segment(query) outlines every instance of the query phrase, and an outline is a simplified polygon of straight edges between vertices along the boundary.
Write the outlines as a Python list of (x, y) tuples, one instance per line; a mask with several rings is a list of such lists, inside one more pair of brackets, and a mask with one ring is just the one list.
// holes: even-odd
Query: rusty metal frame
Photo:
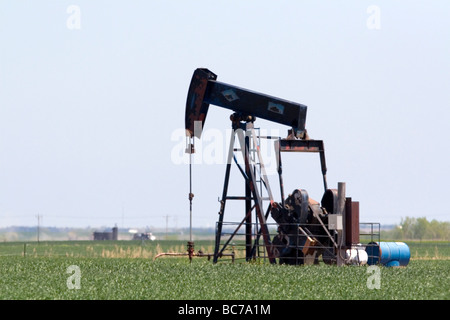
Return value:
[[(270, 263), (275, 263), (275, 258), (266, 221), (270, 211), (270, 207), (274, 202), (265, 171), (262, 164), (262, 179), (269, 193), (270, 205), (265, 215), (262, 214), (262, 204), (261, 197), (255, 185), (255, 179), (253, 167), (250, 162), (248, 137), (251, 136), (256, 139), (253, 124), (254, 123), (250, 122), (246, 124), (241, 123), (238, 125), (234, 122), (229, 152), (223, 192), (219, 214), (219, 220), (217, 224), (214, 262), (216, 263), (221, 256), (233, 237), (244, 223), (246, 227), (246, 259), (249, 260), (253, 258), (256, 249), (259, 245), (257, 243), (262, 235)], [(324, 190), (327, 191), (326, 166), (324, 144), (322, 140), (283, 139), (279, 138), (274, 143), (275, 149), (277, 156), (277, 166), (280, 184), (280, 189), (282, 197), (282, 205), (284, 205), (284, 189), (283, 184), (281, 152), (302, 152), (319, 153), (323, 180)], [(246, 214), (243, 220), (225, 243), (221, 249), (220, 246), (224, 219), (225, 205), (227, 200), (246, 200)], [(228, 184), (231, 168), (231, 159), (234, 159), (246, 182), (246, 194), (244, 197), (228, 196)], [(234, 145), (236, 134), (241, 142), (241, 148), (245, 162), (245, 170), (238, 165), (234, 154)], [(253, 240), (251, 228), (252, 222), (250, 213), (255, 208), (261, 227)], [(262, 162), (258, 147), (258, 159)], [(246, 131), (245, 138), (243, 131), (244, 127)], [(250, 206), (253, 199), (254, 205)]]
[[(287, 241), (283, 244), (272, 242), (271, 247), (274, 257), (279, 260), (280, 264), (300, 265), (307, 264), (306, 260), (313, 258), (315, 264), (319, 262), (319, 256), (326, 253), (326, 257), (322, 256), (323, 261), (328, 264), (335, 264), (337, 261), (335, 251), (335, 244), (327, 245), (324, 240), (329, 235), (319, 234), (315, 234), (310, 231), (310, 227), (315, 227), (320, 226), (317, 224), (283, 223), (282, 227), (294, 227), (291, 233), (282, 234), (287, 237)], [(233, 232), (224, 232), (224, 234), (234, 236), (235, 241), (233, 248), (235, 255), (235, 260), (240, 260), (244, 258), (239, 253), (246, 249), (244, 244), (238, 242), (245, 236), (245, 232), (238, 232), (239, 228), (242, 223), (234, 222), (223, 222), (228, 227), (238, 226)], [(280, 227), (280, 224), (272, 222), (266, 223), (269, 227), (271, 237), (274, 239), (280, 233), (274, 229)], [(284, 250), (299, 250), (292, 255), (279, 255)], [(263, 254), (259, 256), (254, 256), (254, 259), (267, 259), (269, 255)], [(304, 244), (300, 244), (299, 242), (301, 235), (308, 239)], [(295, 237), (297, 242), (289, 243), (289, 237)], [(251, 234), (256, 238), (261, 235), (258, 231)], [(264, 245), (260, 245), (255, 242), (256, 250)], [(301, 251), (304, 255), (298, 255)], [(257, 226), (254, 222), (252, 226)]]
[(281, 152), (298, 152), (319, 153), (320, 158), (322, 177), (323, 177), (324, 193), (328, 189), (326, 176), (327, 170), (325, 156), (325, 152), (323, 140), (311, 140), (289, 139), (280, 139), (275, 141), (275, 149), (277, 157), (277, 169), (279, 176), (281, 196), (282, 196), (282, 205), (284, 205), (284, 190), (282, 174), (282, 169)]

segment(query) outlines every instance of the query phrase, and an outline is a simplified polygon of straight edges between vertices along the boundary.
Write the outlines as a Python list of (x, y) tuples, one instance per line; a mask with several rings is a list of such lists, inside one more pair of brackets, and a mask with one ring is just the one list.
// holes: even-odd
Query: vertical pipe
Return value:
[(342, 214), (344, 213), (345, 205), (345, 195), (346, 189), (345, 191), (346, 186), (344, 182), (339, 182), (338, 185), (338, 209), (337, 214)]
[(343, 251), (342, 246), (345, 242), (345, 216), (344, 212), (345, 208), (345, 202), (346, 198), (345, 196), (346, 190), (346, 186), (344, 182), (338, 182), (338, 201), (337, 199), (338, 205), (337, 214), (341, 216), (342, 218), (342, 229), (344, 230), (338, 230), (338, 237), (337, 260), (337, 264), (340, 265), (344, 264), (345, 255)]
[(192, 188), (192, 152), (193, 148), (192, 143), (193, 138), (190, 142), (190, 146), (189, 161), (189, 181), (190, 189), (189, 193), (190, 211), (190, 234), (189, 241), (192, 242), (192, 201), (193, 197)]
[(284, 208), (285, 203), (284, 196), (284, 188), (282, 174), (282, 163), (281, 156), (280, 143), (280, 139), (279, 139), (274, 143), (275, 145), (275, 151), (277, 159), (277, 168), (279, 179), (280, 188), (281, 200), (282, 207)]
[[(245, 208), (246, 216), (245, 231), (246, 253), (246, 259), (247, 261), (251, 260), (252, 256), (252, 215), (248, 213), (252, 210), (251, 201), (252, 192), (249, 183), (249, 181), (245, 181)], [(245, 148), (244, 146), (246, 163), (245, 170), (246, 175), (249, 177), (252, 175), (251, 169), (249, 165), (247, 165), (250, 156), (249, 152), (250, 140), (246, 130), (245, 141)]]
[(328, 189), (326, 175), (327, 170), (325, 158), (324, 147), (322, 144), (322, 149), (320, 152), (320, 156), (321, 168), (323, 179), (324, 189), (324, 193)]

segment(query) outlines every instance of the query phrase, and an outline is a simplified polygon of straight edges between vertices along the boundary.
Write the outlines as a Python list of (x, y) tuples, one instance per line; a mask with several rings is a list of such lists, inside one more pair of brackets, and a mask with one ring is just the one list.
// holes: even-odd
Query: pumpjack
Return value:
[[(217, 263), (220, 258), (226, 255), (225, 250), (229, 247), (241, 228), (245, 227), (245, 259), (249, 261), (255, 258), (261, 248), (270, 263), (293, 264), (319, 263), (319, 259), (328, 264), (341, 264), (354, 258), (359, 263), (364, 252), (357, 247), (359, 240), (359, 203), (345, 196), (345, 183), (338, 183), (337, 189), (331, 189), (327, 186), (325, 152), (323, 140), (310, 139), (305, 126), (307, 109), (305, 105), (217, 81), (217, 75), (205, 68), (198, 68), (193, 73), (188, 92), (185, 113), (185, 123), (186, 135), (189, 140), (187, 153), (194, 153), (194, 138), (200, 139), (206, 120), (210, 105), (232, 110), (230, 117), (232, 130), (225, 172), (225, 176), (216, 228), (213, 262)], [(284, 193), (281, 154), (287, 152), (306, 153), (319, 153), (324, 192), (320, 202), (313, 200), (305, 189), (295, 189), (286, 198)], [(287, 137), (265, 137), (273, 140), (277, 162), (277, 169), (281, 198), (276, 202), (270, 187), (257, 139), (257, 135), (254, 124), (257, 117), (289, 127)], [(227, 201), (245, 200), (245, 208), (242, 221), (236, 224), (234, 229), (225, 236), (224, 225), (229, 226), (225, 219)], [(245, 186), (245, 196), (229, 196), (228, 191), (230, 173), (233, 163), (237, 166), (243, 178)], [(264, 198), (257, 186), (257, 181), (261, 181), (269, 197)], [(236, 154), (239, 150), (244, 160), (243, 166), (236, 161)], [(192, 224), (192, 182), (189, 196)], [(263, 207), (263, 201), (269, 200), (267, 208)], [(267, 222), (270, 217), (274, 220), (275, 224)], [(240, 148), (234, 148), (235, 142), (239, 144)], [(250, 156), (251, 152), (257, 153), (255, 157)], [(356, 250), (356, 258), (351, 253)]]

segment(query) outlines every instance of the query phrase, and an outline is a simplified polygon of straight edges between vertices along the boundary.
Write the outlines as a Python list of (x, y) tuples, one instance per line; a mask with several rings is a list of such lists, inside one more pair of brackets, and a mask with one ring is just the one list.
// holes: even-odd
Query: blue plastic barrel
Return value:
[(366, 251), (368, 255), (368, 264), (371, 265), (378, 264), (378, 263), (388, 267), (393, 266), (405, 266), (409, 263), (410, 257), (410, 250), (407, 244), (403, 242), (370, 242), (366, 247)]

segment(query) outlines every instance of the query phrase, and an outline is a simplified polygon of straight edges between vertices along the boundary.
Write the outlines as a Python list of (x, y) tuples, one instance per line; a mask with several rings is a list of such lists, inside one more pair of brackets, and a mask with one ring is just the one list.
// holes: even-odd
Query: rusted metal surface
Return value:
[[(275, 150), (277, 153), (277, 157), (278, 171), (280, 178), (280, 185), (281, 189), (283, 188), (282, 180), (281, 176), (282, 172), (281, 163), (281, 152), (304, 152), (319, 153), (323, 183), (325, 192), (328, 188), (328, 185), (326, 176), (327, 170), (326, 162), (325, 157), (325, 151), (324, 144), (322, 140), (301, 139), (294, 139), (280, 139), (277, 141), (275, 141)], [(281, 191), (282, 195), (285, 193), (282, 189)]]
[[(192, 258), (197, 257), (206, 257), (209, 261), (213, 256), (214, 258), (214, 253), (205, 253), (201, 250), (196, 251), (195, 253), (194, 246), (194, 242), (190, 241), (188, 241), (187, 246), (187, 252), (166, 252), (157, 254), (154, 258), (154, 260), (161, 257), (168, 256), (173, 257), (188, 256), (190, 261), (191, 262), (192, 262)], [(231, 257), (233, 264), (235, 260), (235, 254), (234, 250), (230, 253), (222, 253), (221, 252), (220, 257)]]
[[(155, 260), (158, 258), (165, 256), (170, 256), (174, 257), (179, 256), (187, 256), (191, 259), (195, 257), (206, 257), (209, 261), (213, 256), (214, 258), (214, 253), (204, 253), (200, 251), (191, 254), (187, 253), (173, 253), (169, 252), (167, 253), (160, 253), (155, 256), (154, 259)], [(221, 254), (220, 257), (231, 257), (233, 263), (235, 260), (235, 255), (234, 253), (230, 253), (228, 254)]]
[(346, 246), (349, 247), (356, 244), (360, 243), (359, 224), (359, 202), (354, 202), (351, 197), (347, 197), (345, 204), (345, 227), (346, 237), (345, 235), (346, 242)]
[(280, 147), (280, 151), (285, 152), (324, 152), (324, 144), (322, 140), (314, 140), (292, 139), (280, 139), (279, 141)]
[(278, 248), (277, 250), (279, 262), (289, 264), (303, 264), (308, 256), (315, 261), (321, 256), (326, 263), (331, 263), (335, 261), (334, 244), (332, 237), (325, 226), (328, 220), (328, 215), (323, 211), (318, 202), (308, 198), (307, 191), (297, 189), (286, 199), (284, 207), (279, 203), (272, 206), (271, 215), (278, 225), (278, 235), (274, 237), (273, 242)]

